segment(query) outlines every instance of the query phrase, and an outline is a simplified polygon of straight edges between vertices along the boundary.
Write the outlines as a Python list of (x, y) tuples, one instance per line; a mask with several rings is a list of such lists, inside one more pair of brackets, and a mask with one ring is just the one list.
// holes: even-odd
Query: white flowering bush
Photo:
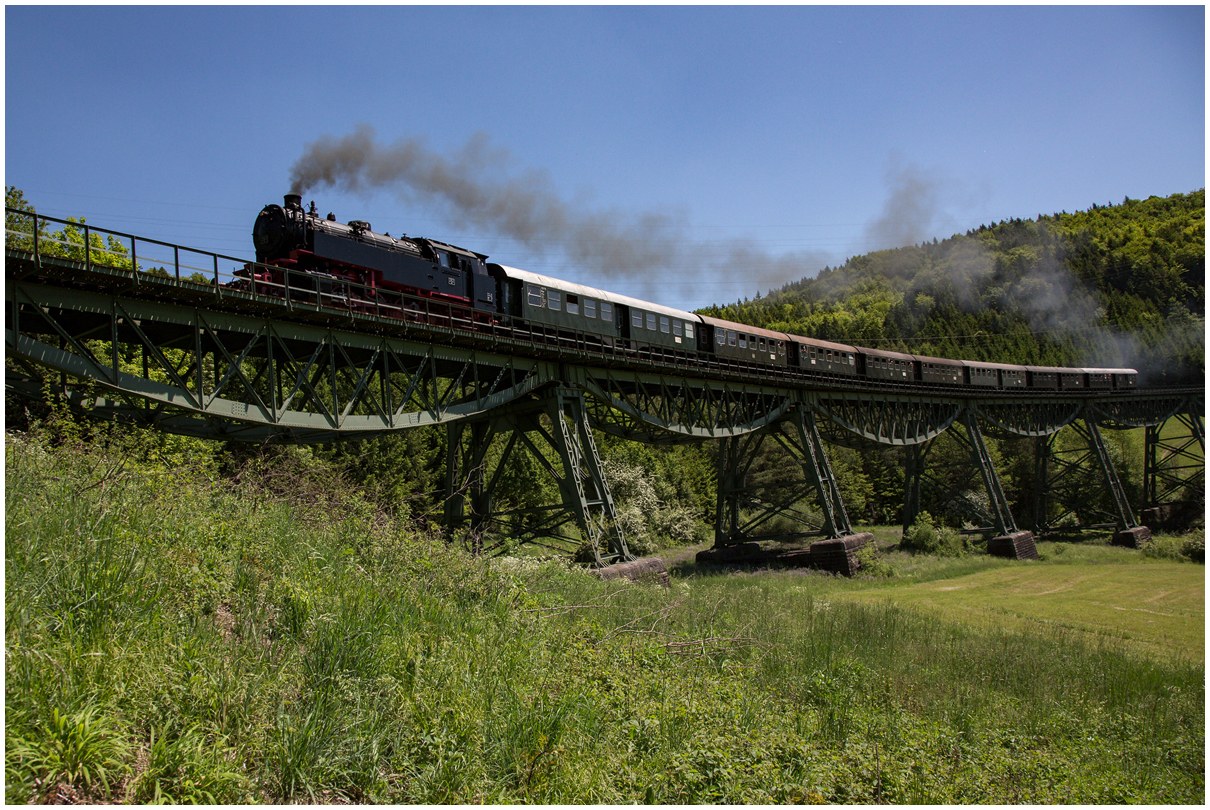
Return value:
[(690, 545), (696, 542), (696, 522), (691, 510), (682, 505), (663, 501), (658, 494), (657, 485), (649, 471), (641, 466), (616, 459), (604, 459), (603, 464), (606, 479), (609, 483), (618, 516), (617, 521), (631, 552), (637, 556), (651, 555), (664, 547)]

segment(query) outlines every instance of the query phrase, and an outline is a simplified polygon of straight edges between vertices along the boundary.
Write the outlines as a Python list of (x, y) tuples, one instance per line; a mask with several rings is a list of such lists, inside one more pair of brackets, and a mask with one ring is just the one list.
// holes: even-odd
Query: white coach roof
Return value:
[(508, 278), (514, 279), (587, 297), (603, 300), (612, 303), (694, 322), (700, 322), (698, 316), (690, 312), (668, 307), (618, 294), (507, 266), (497, 264)]

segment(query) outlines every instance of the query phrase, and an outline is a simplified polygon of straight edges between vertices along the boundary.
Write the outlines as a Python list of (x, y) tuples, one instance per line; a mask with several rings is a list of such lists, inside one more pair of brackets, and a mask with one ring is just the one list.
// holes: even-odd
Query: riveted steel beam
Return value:
[(764, 386), (695, 378), (691, 376), (676, 377), (620, 371), (589, 371), (584, 376), (583, 385), (594, 401), (589, 405), (595, 426), (612, 434), (628, 437), (668, 435), (669, 440), (699, 440), (735, 436), (759, 430), (781, 418), (795, 402), (795, 392), (779, 386)]
[[(854, 534), (838, 486), (817, 428), (813, 411), (808, 406), (798, 406), (783, 420), (762, 430), (721, 439), (719, 449), (715, 547), (721, 547), (758, 539), (786, 539), (811, 535), (834, 539)], [(761, 452), (767, 438), (774, 440), (795, 463), (791, 468), (780, 464), (768, 466), (770, 458)], [(803, 508), (802, 502), (812, 496), (819, 515)], [(788, 472), (793, 469), (802, 469), (802, 479)], [(753, 469), (759, 460), (766, 466)]]
[[(468, 547), (478, 552), (503, 550), (508, 539), (548, 546), (565, 553), (586, 552), (597, 566), (632, 560), (588, 421), (582, 390), (557, 384), (495, 411), (483, 419), (449, 424), (448, 434), (445, 520), (448, 532), (464, 537)], [(508, 500), (508, 494), (498, 490), (512, 454), (522, 448), (558, 486), (560, 503), (497, 510), (495, 505)], [(580, 538), (571, 537), (564, 527), (573, 522)], [(470, 527), (466, 527), (465, 508), (468, 498), (471, 506)], [(496, 438), (503, 439), (503, 450), (491, 448)]]
[(841, 392), (821, 392), (813, 395), (812, 401), (816, 409), (840, 427), (869, 441), (884, 445), (905, 446), (923, 443), (939, 435), (950, 426), (958, 416), (962, 406), (961, 401), (937, 397), (900, 394), (880, 394), (874, 397), (863, 393)]
[(1202, 408), (1194, 405), (1201, 397), (1176, 396), (1159, 393), (1152, 393), (1121, 400), (1095, 401), (1089, 403), (1090, 416), (1104, 426), (1114, 428), (1125, 428), (1146, 427), (1161, 424), (1179, 412), (1187, 411), (1194, 407), (1201, 413)]
[[(983, 437), (978, 420), (980, 411), (973, 404), (963, 409), (958, 420), (963, 429), (948, 431), (944, 436), (907, 448), (905, 486), (904, 531), (915, 522), (922, 509), (922, 502), (927, 502), (930, 511), (936, 513), (947, 508), (953, 508), (983, 525), (981, 530), (1003, 536), (1013, 535), (1018, 531), (998, 474)], [(930, 455), (942, 456), (937, 443), (947, 438), (962, 448), (957, 458), (951, 451), (944, 462), (939, 457), (928, 464)], [(971, 468), (978, 471), (987, 499), (985, 503), (972, 495)]]
[(1178, 526), (1187, 525), (1204, 513), (1204, 463), (1205, 453), (1204, 414), (1198, 403), (1187, 412), (1178, 412), (1163, 423), (1147, 426), (1145, 430), (1144, 509), (1142, 513), (1143, 521), (1153, 530), (1171, 524)]
[[(541, 361), (451, 347), (151, 301), (132, 300), (81, 290), (66, 290), (12, 282), (5, 287), (10, 328), (6, 329), (6, 357), (24, 364), (27, 374), (36, 367), (92, 383), (104, 400), (92, 405), (127, 418), (138, 418), (137, 400), (143, 400), (143, 421), (161, 428), (217, 438), (277, 437), (295, 441), (326, 441), (473, 417), (523, 395), (550, 380), (555, 366)], [(14, 381), (13, 390), (34, 388)]]
[(972, 405), (980, 416), (995, 429), (1007, 434), (1026, 437), (1046, 436), (1057, 432), (1077, 418), (1081, 410), (1081, 402), (1072, 400), (1044, 399), (1033, 401), (1013, 402), (982, 401)]
[[(1138, 525), (1108, 449), (1092, 415), (1089, 411), (1083, 418), (1070, 424), (1070, 432), (1037, 438), (1035, 446), (1034, 528), (1037, 533), (1064, 529), (1079, 530), (1114, 525), (1121, 531), (1136, 529)], [(1099, 498), (1092, 495), (1098, 490), (1105, 494)]]

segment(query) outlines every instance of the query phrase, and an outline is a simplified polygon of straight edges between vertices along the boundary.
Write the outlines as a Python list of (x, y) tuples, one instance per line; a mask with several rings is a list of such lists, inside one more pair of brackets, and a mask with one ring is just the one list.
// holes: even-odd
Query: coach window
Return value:
[(732, 330), (726, 330), (727, 335), (727, 339), (728, 345), (733, 347), (736, 346), (736, 342), (737, 338), (736, 333)]
[(655, 331), (656, 329), (656, 317), (654, 313), (646, 313), (646, 327), (648, 330)]
[(640, 311), (632, 310), (632, 326), (637, 329), (643, 328), (643, 313)]
[(596, 318), (596, 302), (592, 299), (584, 299), (584, 316), (587, 318)]
[(540, 287), (531, 285), (528, 289), (528, 298), (530, 306), (537, 307), (542, 307), (544, 304), (544, 289)]
[(600, 317), (604, 320), (612, 321), (613, 317), (612, 312), (612, 303), (602, 301), (600, 307)]
[(579, 300), (577, 295), (571, 294), (567, 294), (567, 304), (566, 311), (570, 314), (575, 315), (579, 314)]
[(660, 315), (659, 319), (660, 323), (660, 332), (667, 334), (670, 332), (670, 328), (669, 317)]
[(848, 360), (850, 366), (855, 365), (855, 358), (853, 354), (849, 352), (848, 356)]
[(766, 350), (766, 342), (764, 338), (759, 338), (758, 345), (758, 350), (763, 354)]
[(672, 332), (675, 337), (682, 337), (683, 333), (682, 326), (682, 322), (678, 319), (673, 319), (672, 324)]
[(741, 349), (747, 349), (747, 336), (742, 333), (738, 333), (738, 347)]
[(548, 306), (550, 310), (559, 311), (561, 308), (561, 292), (556, 290), (548, 290), (547, 293)]
[(692, 324), (688, 322), (684, 322), (684, 336), (688, 339), (694, 339), (694, 333)]
[(784, 341), (779, 340), (777, 346), (778, 352), (777, 352), (779, 356), (785, 356), (785, 345)]
[(726, 341), (726, 330), (716, 328), (716, 341), (719, 346), (725, 345)]

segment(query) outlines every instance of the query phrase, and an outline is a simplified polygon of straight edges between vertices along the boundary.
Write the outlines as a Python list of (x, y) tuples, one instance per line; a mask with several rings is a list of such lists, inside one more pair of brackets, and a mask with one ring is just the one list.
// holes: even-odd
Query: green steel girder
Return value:
[[(984, 441), (978, 421), (980, 410), (973, 405), (963, 409), (958, 420), (963, 429), (945, 433), (965, 451), (963, 461), (948, 466), (955, 468), (947, 480), (938, 474), (938, 464), (926, 465), (927, 459), (941, 437), (907, 448), (905, 487), (904, 530), (912, 525), (921, 511), (924, 494), (928, 492), (928, 502), (934, 512), (955, 502), (967, 514), (986, 524), (983, 530), (993, 532), (998, 536), (1007, 536), (1018, 530), (993, 461)], [(986, 508), (964, 495), (970, 488), (971, 479), (968, 472), (972, 466), (977, 470), (988, 498)]]
[(11, 282), (6, 287), (6, 356), (21, 366), (5, 375), (9, 389), (27, 395), (42, 387), (38, 367), (92, 383), (100, 399), (76, 392), (76, 404), (190, 434), (229, 438), (282, 437), (294, 441), (327, 441), (334, 437), (355, 437), (478, 416), (552, 380), (557, 368), (549, 362), (224, 312)]
[(759, 430), (781, 418), (796, 400), (795, 392), (785, 388), (703, 379), (611, 370), (584, 369), (583, 386), (593, 399), (589, 406), (594, 426), (615, 435), (658, 443), (700, 440), (735, 436)]
[(840, 427), (868, 441), (883, 445), (906, 446), (923, 443), (937, 436), (949, 427), (958, 416), (962, 408), (962, 401), (938, 397), (891, 393), (841, 392), (817, 392), (811, 398), (816, 409)]
[[(1119, 530), (1133, 529), (1138, 525), (1105, 443), (1091, 414), (1086, 414), (1082, 419), (1072, 422), (1069, 429), (1081, 440), (1073, 447), (1061, 448), (1059, 434), (1035, 438), (1034, 531), (1039, 533), (1064, 528), (1077, 530), (1114, 524)], [(1095, 484), (1090, 478), (1098, 479), (1110, 496), (1110, 506), (1106, 508), (1088, 496)], [(1089, 470), (1097, 470), (1099, 475), (1091, 475)]]
[(1097, 401), (1090, 402), (1088, 406), (1092, 416), (1098, 423), (1110, 428), (1130, 428), (1147, 427), (1161, 424), (1179, 412), (1187, 412), (1191, 410), (1198, 413), (1204, 412), (1204, 398), (1199, 396), (1183, 396), (1159, 393), (1151, 393), (1123, 400)]
[(1007, 434), (1026, 437), (1046, 436), (1055, 433), (1075, 420), (1081, 412), (1082, 403), (1074, 400), (1042, 399), (1043, 400), (1002, 402), (985, 400), (972, 404), (979, 416), (988, 421), (993, 428)]
[[(1153, 510), (1196, 501), (1189, 492), (1201, 492), (1204, 501), (1204, 462), (1205, 452), (1204, 413), (1199, 409), (1179, 412), (1162, 423), (1145, 427), (1144, 474), (1144, 496), (1145, 508)], [(1157, 514), (1161, 523), (1163, 518)]]
[[(721, 439), (717, 464), (718, 485), (715, 546), (732, 545), (760, 537), (781, 539), (817, 534), (829, 539), (847, 536), (853, 532), (811, 408), (799, 405), (782, 420), (764, 429)], [(777, 467), (754, 474), (752, 468), (766, 439), (773, 439), (795, 463), (793, 467)], [(759, 531), (775, 517), (788, 518), (791, 522), (806, 527), (805, 531), (771, 533)], [(817, 516), (793, 506), (811, 491), (821, 514)], [(794, 474), (787, 475), (791, 469), (801, 469), (804, 482)], [(747, 520), (741, 518), (746, 508), (749, 512)]]
[[(503, 407), (482, 419), (450, 423), (448, 431), (445, 525), (453, 534), (462, 534), (466, 520), (465, 509), (468, 499), (471, 511), (467, 545), (477, 552), (498, 550), (510, 534), (568, 553), (587, 547), (596, 565), (632, 560), (589, 425), (582, 390), (557, 384)], [(518, 448), (524, 448), (558, 486), (561, 503), (508, 510), (495, 510), (498, 486), (509, 459)], [(570, 539), (562, 529), (574, 520), (581, 541)], [(498, 437), (507, 437), (502, 453), (491, 453), (492, 443)], [(521, 525), (505, 527), (507, 518), (521, 516)], [(496, 542), (484, 549), (484, 536), (495, 534)]]

